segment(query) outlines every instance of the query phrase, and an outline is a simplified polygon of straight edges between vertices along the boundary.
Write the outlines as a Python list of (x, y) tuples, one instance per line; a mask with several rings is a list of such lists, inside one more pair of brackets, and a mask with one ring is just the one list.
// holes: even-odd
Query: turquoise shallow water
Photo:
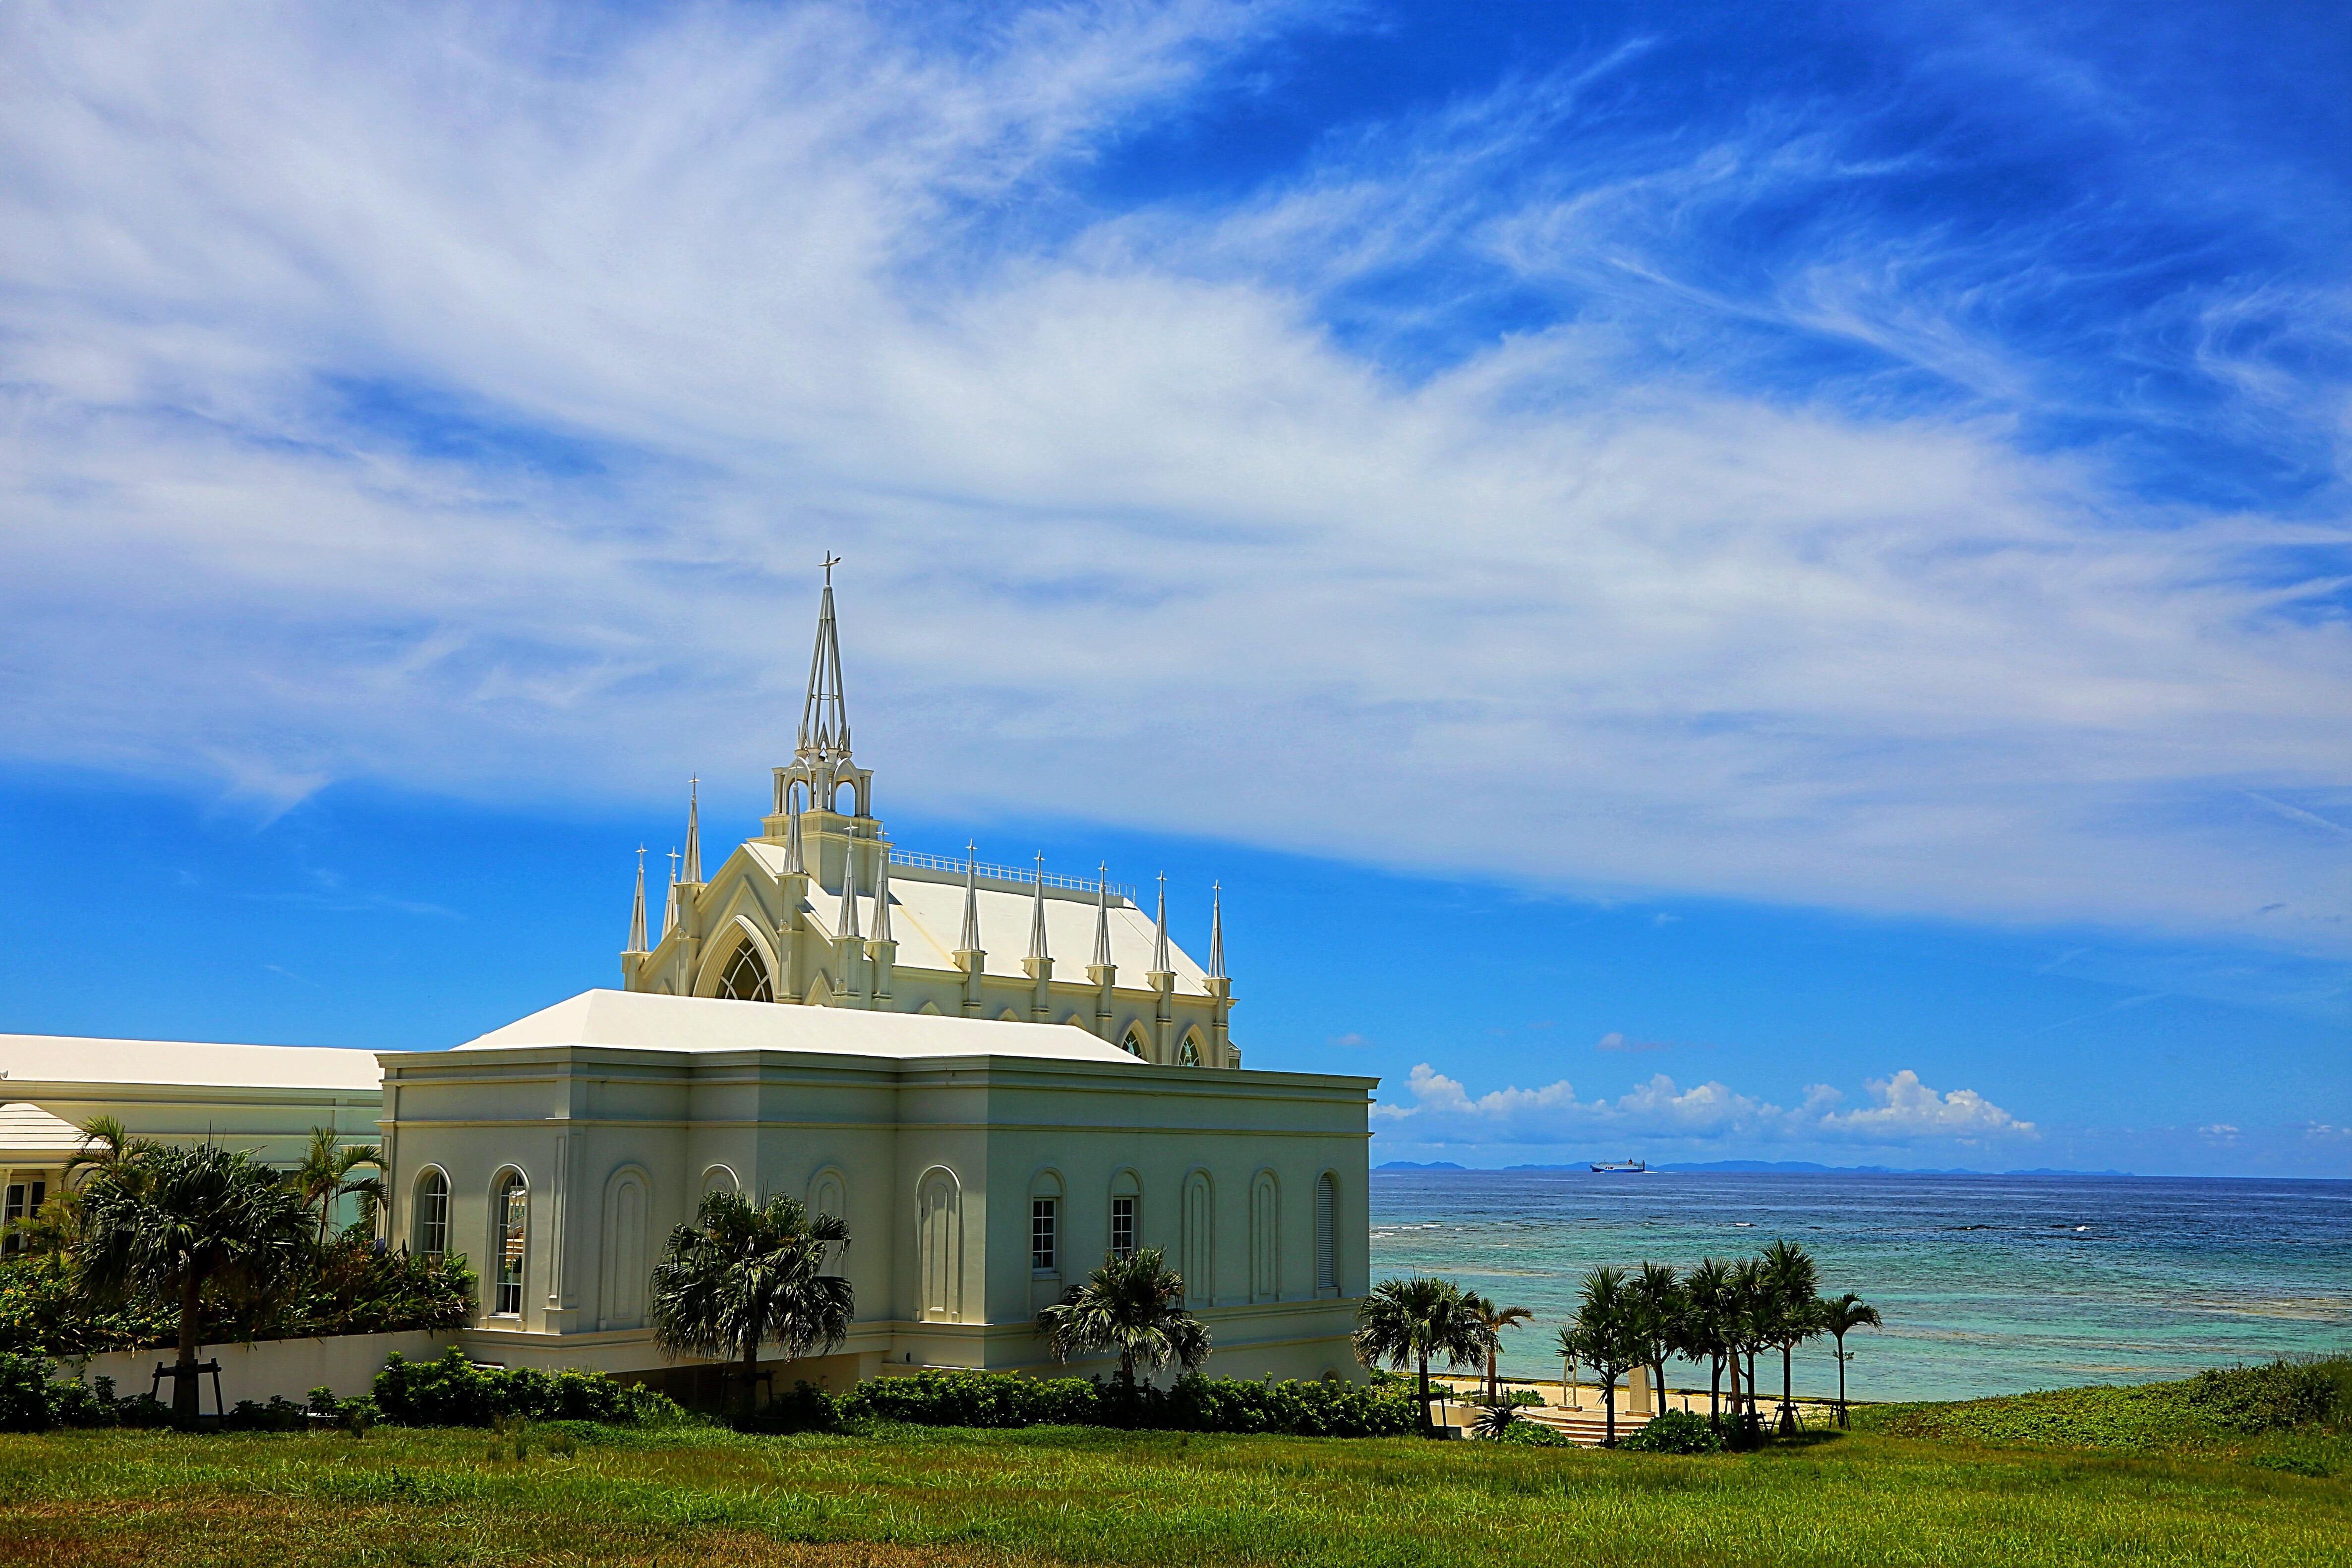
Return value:
[[(1881, 1309), (1887, 1329), (1852, 1335), (1851, 1389), (1855, 1397), (1948, 1399), (2090, 1383), (2134, 1383), (2281, 1354), (2352, 1352), (2352, 1182), (2080, 1177), (1473, 1171), (1374, 1174), (1370, 1197), (1372, 1278), (1415, 1270), (1444, 1274), (1506, 1304), (1534, 1308), (1538, 1321), (1507, 1336), (1506, 1373), (1557, 1378), (1553, 1333), (1572, 1313), (1579, 1277), (1591, 1266), (1750, 1255), (1779, 1235), (1805, 1246), (1819, 1261), (1824, 1294), (1855, 1291)], [(1797, 1353), (1798, 1391), (1833, 1392), (1837, 1370), (1825, 1343)], [(1678, 1386), (1705, 1379), (1679, 1363), (1669, 1374)]]

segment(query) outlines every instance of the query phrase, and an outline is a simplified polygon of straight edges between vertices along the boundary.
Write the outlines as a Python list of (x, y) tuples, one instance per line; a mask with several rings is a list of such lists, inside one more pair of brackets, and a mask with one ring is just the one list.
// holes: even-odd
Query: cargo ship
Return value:
[(1613, 1173), (1642, 1174), (1645, 1172), (1645, 1162), (1637, 1159), (1616, 1162), (1592, 1162), (1589, 1169), (1596, 1173)]

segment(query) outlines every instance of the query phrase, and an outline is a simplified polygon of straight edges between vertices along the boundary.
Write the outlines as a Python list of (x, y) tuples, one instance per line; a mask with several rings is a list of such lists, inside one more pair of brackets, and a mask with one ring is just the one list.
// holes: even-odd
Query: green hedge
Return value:
[(1707, 1419), (1694, 1413), (1669, 1410), (1655, 1416), (1643, 1427), (1619, 1441), (1617, 1447), (1623, 1451), (1664, 1454), (1712, 1454), (1723, 1451), (1723, 1440)]
[(779, 1399), (773, 1416), (763, 1411), (760, 1427), (818, 1427), (848, 1418), (871, 1417), (943, 1427), (1013, 1427), (1038, 1425), (1084, 1425), (1189, 1431), (1349, 1437), (1397, 1435), (1419, 1430), (1419, 1410), (1411, 1393), (1340, 1383), (1248, 1381), (1185, 1375), (1168, 1390), (1141, 1386), (1129, 1390), (1096, 1380), (1039, 1379), (1006, 1374), (941, 1370), (870, 1379), (837, 1400), (804, 1386)]
[(394, 1353), (373, 1383), (372, 1400), (383, 1421), (395, 1425), (488, 1427), (505, 1417), (583, 1420), (627, 1425), (656, 1425), (686, 1418), (684, 1410), (659, 1392), (616, 1381), (601, 1374), (569, 1370), (548, 1373), (528, 1368), (511, 1370), (477, 1365), (453, 1346), (434, 1362), (415, 1362)]

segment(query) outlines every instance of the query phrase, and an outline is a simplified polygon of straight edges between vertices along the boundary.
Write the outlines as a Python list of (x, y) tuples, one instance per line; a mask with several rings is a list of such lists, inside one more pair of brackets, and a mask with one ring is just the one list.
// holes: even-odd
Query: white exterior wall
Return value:
[[(607, 1046), (547, 1046), (383, 1055), (392, 1236), (413, 1236), (417, 1176), (435, 1165), (451, 1178), (451, 1246), (472, 1259), (491, 1302), (492, 1185), (506, 1167), (521, 1169), (532, 1190), (522, 1313), (464, 1334), (468, 1350), (493, 1361), (645, 1373), (667, 1367), (642, 1324), (614, 1322), (615, 1248), (652, 1263), (671, 1228), (689, 1218), (711, 1168), (721, 1166), (757, 1199), (782, 1192), (806, 1203), (828, 1172), (845, 1189), (857, 1321), (832, 1379), (929, 1365), (1046, 1369), (1034, 1313), (1099, 1262), (1108, 1243), (1111, 1182), (1131, 1170), (1141, 1189), (1139, 1239), (1181, 1268), (1185, 1250), (1181, 1199), (1186, 1179), (1197, 1171), (1211, 1184), (1213, 1301), (1196, 1308), (1216, 1338), (1211, 1375), (1354, 1375), (1345, 1340), (1366, 1285), (1368, 1080), (982, 1056), (899, 1060), (780, 1051), (677, 1051)], [(927, 1175), (951, 1172), (957, 1206), (955, 1268), (943, 1311), (926, 1314), (919, 1202)], [(1031, 1195), (1047, 1171), (1061, 1185), (1059, 1275), (1041, 1281), (1031, 1272)], [(1273, 1299), (1252, 1301), (1251, 1190), (1262, 1172), (1276, 1185)], [(1315, 1286), (1314, 1184), (1328, 1172), (1337, 1180), (1337, 1293), (1318, 1298)], [(641, 1237), (614, 1237), (607, 1198), (625, 1172), (647, 1187)]]

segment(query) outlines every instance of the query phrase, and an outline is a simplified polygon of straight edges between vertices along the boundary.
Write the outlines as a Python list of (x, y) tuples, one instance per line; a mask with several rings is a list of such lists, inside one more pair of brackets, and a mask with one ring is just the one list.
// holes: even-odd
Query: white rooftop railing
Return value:
[[(1034, 870), (972, 862), (961, 857), (946, 857), (892, 847), (890, 857), (892, 864), (950, 872), (961, 877), (968, 868), (980, 878), (1030, 885), (1041, 879), (1045, 886), (1094, 894), (1099, 885), (1097, 880), (1050, 873), (1038, 873)], [(1107, 884), (1112, 896), (1135, 904), (1138, 891), (1131, 883), (1113, 883)]]

